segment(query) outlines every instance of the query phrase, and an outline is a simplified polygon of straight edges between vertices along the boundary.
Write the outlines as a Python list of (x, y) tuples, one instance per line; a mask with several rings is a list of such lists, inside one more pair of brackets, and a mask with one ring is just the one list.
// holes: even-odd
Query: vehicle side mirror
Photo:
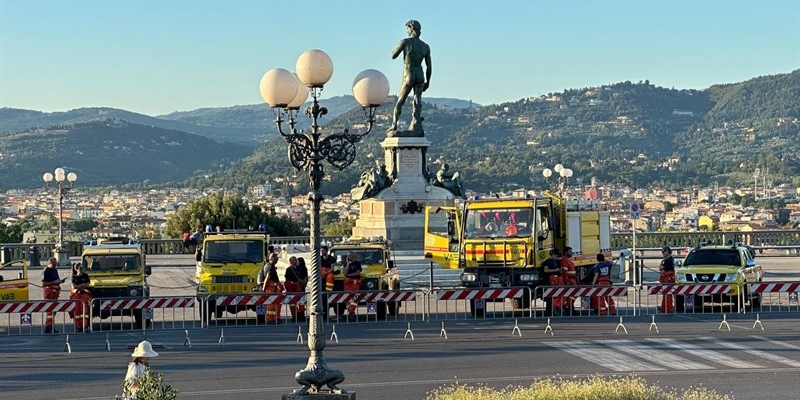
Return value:
[(682, 260), (675, 260), (674, 263), (675, 267), (681, 267), (683, 262)]
[(145, 271), (144, 269), (145, 276), (150, 276), (152, 273), (152, 267), (148, 265), (146, 266), (145, 267)]
[(387, 263), (387, 268), (390, 270), (394, 268), (394, 261), (392, 260), (388, 260)]
[(756, 266), (756, 261), (753, 259), (750, 259), (746, 260), (746, 266), (748, 267), (752, 267)]

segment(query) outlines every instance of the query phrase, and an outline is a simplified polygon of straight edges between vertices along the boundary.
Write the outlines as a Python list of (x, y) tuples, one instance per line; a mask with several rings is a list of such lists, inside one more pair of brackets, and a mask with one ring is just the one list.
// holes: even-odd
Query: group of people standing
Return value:
[[(574, 286), (578, 284), (577, 274), (573, 260), (573, 249), (569, 246), (564, 249), (563, 255), (558, 249), (551, 249), (549, 258), (544, 261), (542, 268), (543, 282), (550, 286)], [(611, 276), (612, 264), (606, 260), (604, 254), (600, 253), (596, 257), (597, 262), (588, 275), (592, 277), (592, 286), (611, 286)], [(554, 298), (545, 298), (546, 308), (546, 315), (572, 315), (577, 313), (574, 307), (574, 297), (556, 297)], [(613, 298), (604, 296), (596, 298), (592, 308), (596, 308), (600, 315), (616, 315), (616, 308)]]
[[(76, 332), (82, 332), (90, 328), (90, 316), (92, 295), (90, 278), (86, 272), (82, 270), (82, 263), (76, 263), (72, 265), (70, 300), (77, 300), (74, 310), (69, 312), (70, 318), (74, 319), (75, 329)], [(43, 291), (43, 298), (46, 300), (58, 300), (61, 292), (61, 286), (68, 278), (60, 278), (58, 271), (58, 263), (57, 259), (53, 257), (48, 260), (48, 264), (43, 270), (41, 283)], [(47, 312), (45, 318), (45, 333), (59, 333), (54, 327), (55, 312)]]
[[(309, 277), (308, 269), (304, 258), (292, 256), (289, 259), (289, 264), (284, 273), (284, 279), (281, 283), (277, 270), (278, 257), (271, 245), (269, 249), (269, 258), (258, 275), (257, 282), (263, 293), (300, 293), (305, 292)], [(362, 282), (361, 275), (363, 268), (353, 252), (348, 253), (347, 260), (341, 272), (334, 269), (336, 259), (329, 251), (328, 246), (322, 246), (320, 250), (320, 275), (323, 286), (323, 291), (330, 292), (338, 289), (350, 292), (357, 292), (361, 287)], [(298, 321), (305, 320), (306, 306), (303, 302), (295, 304), (289, 304), (289, 309), (293, 320)], [(276, 322), (280, 320), (280, 305), (267, 305), (266, 310), (266, 322)], [(347, 312), (349, 316), (355, 316), (358, 305), (356, 299), (352, 298), (347, 305)], [(323, 318), (327, 318), (327, 314), (329, 307), (326, 295), (322, 295)], [(335, 278), (336, 274), (343, 274), (343, 288), (335, 288)], [(337, 314), (345, 311), (337, 309)]]

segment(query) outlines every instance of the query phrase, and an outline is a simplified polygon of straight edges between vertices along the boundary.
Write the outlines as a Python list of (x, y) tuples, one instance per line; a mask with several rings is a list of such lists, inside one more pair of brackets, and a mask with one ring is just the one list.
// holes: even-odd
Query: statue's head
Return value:
[(404, 25), (408, 28), (418, 36), (421, 32), (421, 26), (419, 22), (415, 20), (410, 20)]

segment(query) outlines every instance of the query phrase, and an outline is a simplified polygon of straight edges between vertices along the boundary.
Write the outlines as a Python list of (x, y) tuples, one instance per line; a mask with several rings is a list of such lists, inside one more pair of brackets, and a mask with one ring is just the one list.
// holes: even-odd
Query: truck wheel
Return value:
[(380, 301), (376, 302), (376, 316), (377, 320), (385, 320), (387, 315), (387, 303), (385, 302)]
[(399, 302), (389, 302), (385, 305), (387, 305), (387, 309), (388, 315), (392, 316), (396, 316), (398, 313), (401, 303)]

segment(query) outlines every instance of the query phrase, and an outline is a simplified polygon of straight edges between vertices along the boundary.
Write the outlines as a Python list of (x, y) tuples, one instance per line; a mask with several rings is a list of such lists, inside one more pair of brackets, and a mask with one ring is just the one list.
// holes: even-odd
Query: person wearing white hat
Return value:
[(142, 341), (137, 346), (131, 355), (132, 359), (128, 366), (125, 381), (126, 385), (132, 398), (139, 389), (137, 382), (139, 378), (145, 375), (147, 369), (149, 369), (149, 359), (153, 357), (157, 357), (158, 353), (154, 351), (150, 342), (146, 341)]

